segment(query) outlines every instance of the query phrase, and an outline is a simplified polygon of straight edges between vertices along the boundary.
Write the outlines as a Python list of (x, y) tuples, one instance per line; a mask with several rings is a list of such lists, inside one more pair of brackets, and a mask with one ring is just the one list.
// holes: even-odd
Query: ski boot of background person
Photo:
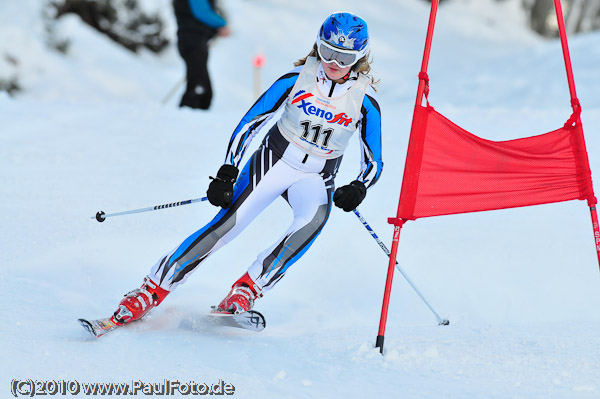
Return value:
[(240, 314), (248, 311), (253, 308), (255, 299), (262, 297), (262, 290), (256, 285), (247, 272), (242, 277), (234, 283), (230, 292), (221, 302), (216, 308), (216, 312), (225, 312), (235, 314)]
[(203, 86), (197, 85), (193, 91), (186, 91), (182, 97), (180, 102), (179, 107), (188, 107), (198, 109), (208, 110), (210, 108), (212, 97), (212, 92), (207, 91)]
[(126, 294), (119, 304), (118, 308), (110, 319), (113, 323), (119, 326), (140, 319), (144, 316), (152, 309), (159, 305), (170, 292), (162, 288), (157, 284), (155, 284), (148, 276), (144, 278), (144, 282), (140, 288), (133, 290)]

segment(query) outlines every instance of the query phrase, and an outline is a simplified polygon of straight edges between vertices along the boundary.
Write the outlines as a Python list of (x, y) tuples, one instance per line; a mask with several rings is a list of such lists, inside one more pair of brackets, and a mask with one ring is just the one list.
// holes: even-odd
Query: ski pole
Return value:
[[(402, 275), (408, 283), (431, 311), (437, 319), (439, 325), (449, 325), (449, 319), (442, 319), (420, 292), (404, 271), (396, 260), (396, 268)], [(389, 258), (391, 252), (379, 238), (371, 227), (357, 209), (354, 209), (353, 211), (371, 235), (376, 241)]]
[(200, 198), (182, 201), (160, 205), (158, 205), (151, 207), (132, 210), (115, 213), (109, 214), (105, 214), (102, 210), (96, 213), (95, 217), (90, 218), (95, 219), (99, 222), (103, 222), (109, 217), (119, 216), (129, 214), (145, 212), (153, 211), (168, 208), (186, 205), (198, 202), (206, 201), (209, 198), (205, 197)]
[(187, 79), (184, 75), (172, 88), (163, 99), (161, 102), (161, 105), (166, 105), (167, 103), (171, 98), (181, 87), (185, 83)]

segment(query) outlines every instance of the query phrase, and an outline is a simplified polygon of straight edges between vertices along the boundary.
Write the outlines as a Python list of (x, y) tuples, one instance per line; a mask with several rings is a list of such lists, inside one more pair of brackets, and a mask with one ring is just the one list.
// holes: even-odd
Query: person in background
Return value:
[(209, 42), (216, 36), (228, 36), (230, 31), (226, 21), (217, 7), (216, 0), (173, 0), (173, 5), (178, 27), (177, 33), (178, 41), (178, 50), (186, 65), (186, 74), (187, 84), (185, 92), (182, 97), (179, 106), (205, 110), (210, 108), (213, 95), (212, 87), (208, 70)]
[[(122, 325), (141, 318), (164, 300), (168, 294), (186, 281), (209, 256), (235, 238), (254, 218), (280, 196), (289, 204), (294, 216), (293, 221), (278, 241), (260, 253), (241, 278), (234, 283), (230, 291), (218, 305), (216, 312), (237, 314), (245, 312), (252, 308), (256, 299), (277, 285), (292, 265), (302, 257), (320, 234), (328, 219), (333, 205), (349, 212), (357, 207), (380, 177), (383, 166), (381, 155), (381, 116), (369, 59), (370, 41), (366, 21), (350, 13), (337, 13), (329, 16), (321, 26), (311, 53), (295, 63), (295, 67), (280, 77), (254, 104), (236, 127), (229, 142), (224, 163), (208, 187), (207, 196), (211, 204), (222, 208), (212, 220), (158, 260), (140, 288), (131, 291), (122, 299), (110, 320), (113, 325)], [(360, 167), (356, 180), (335, 189), (334, 179), (341, 163), (344, 151), (353, 135), (359, 140), (361, 155)], [(252, 139), (281, 108), (283, 112), (277, 121), (266, 133), (262, 143), (240, 172), (238, 167)], [(323, 259), (322, 267), (328, 267), (328, 259)]]

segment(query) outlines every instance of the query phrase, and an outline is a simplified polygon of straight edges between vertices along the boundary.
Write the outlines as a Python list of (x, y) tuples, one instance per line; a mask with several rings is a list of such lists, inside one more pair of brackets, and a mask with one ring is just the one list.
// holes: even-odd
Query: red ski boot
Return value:
[(141, 287), (126, 294), (124, 299), (122, 299), (117, 310), (111, 318), (111, 321), (118, 325), (122, 325), (139, 319), (146, 315), (150, 310), (159, 305), (170, 292), (162, 288), (153, 282), (149, 277), (145, 277), (144, 282)]
[(262, 297), (262, 290), (256, 285), (247, 272), (238, 280), (234, 283), (230, 292), (220, 303), (217, 308), (217, 312), (226, 312), (236, 314), (243, 313), (253, 308), (255, 299)]

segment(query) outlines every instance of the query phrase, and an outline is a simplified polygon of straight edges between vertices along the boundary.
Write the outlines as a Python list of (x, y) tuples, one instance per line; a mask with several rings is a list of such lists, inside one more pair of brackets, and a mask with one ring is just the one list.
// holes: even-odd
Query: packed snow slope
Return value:
[[(67, 56), (47, 49), (38, 0), (0, 2), (0, 76), (17, 76), (24, 90), (14, 98), (0, 92), (0, 236), (1, 254), (0, 397), (12, 397), (13, 380), (161, 383), (165, 380), (213, 384), (222, 380), (235, 386), (235, 396), (243, 398), (600, 398), (600, 278), (588, 208), (582, 201), (416, 220), (403, 227), (397, 260), (439, 315), (450, 320), (450, 326), (438, 326), (435, 317), (398, 272), (395, 276), (387, 325), (384, 357), (375, 348), (388, 259), (354, 215), (335, 208), (324, 231), (310, 250), (255, 307), (267, 316), (267, 330), (257, 333), (221, 328), (184, 329), (179, 321), (204, 312), (219, 301), (259, 253), (283, 233), (292, 216), (284, 200), (276, 201), (238, 238), (209, 259), (146, 320), (95, 340), (76, 323), (78, 317), (96, 318), (109, 316), (124, 293), (138, 286), (155, 261), (212, 218), (217, 210), (206, 202), (165, 210), (111, 218), (101, 224), (91, 218), (100, 210), (110, 213), (201, 197), (223, 160), (232, 129), (254, 101), (252, 57), (263, 53), (267, 63), (259, 73), (263, 90), (310, 50), (321, 22), (331, 11), (346, 10), (362, 15), (369, 23), (375, 77), (381, 80), (378, 91), (383, 117), (384, 173), (359, 209), (381, 239), (390, 247), (392, 230), (386, 219), (396, 212), (430, 4), (417, 0), (298, 2), (267, 0), (225, 2), (233, 34), (217, 41), (211, 49), (210, 66), (216, 95), (210, 112), (177, 108), (181, 87), (165, 106), (160, 103), (185, 72), (174, 43), (160, 56), (130, 53), (81, 23), (75, 16), (62, 19), (57, 32), (72, 41)], [(518, 1), (454, 0), (440, 6), (429, 69), (432, 106), (461, 126), (485, 139), (502, 140), (541, 134), (562, 126), (572, 112), (559, 40), (543, 40), (528, 31)], [(600, 33), (570, 37), (572, 61), (593, 177), (600, 173)], [(353, 180), (359, 172), (358, 141), (350, 146), (336, 181), (339, 186)], [(172, 40), (176, 29), (169, 0), (140, 2), (163, 13)]]

